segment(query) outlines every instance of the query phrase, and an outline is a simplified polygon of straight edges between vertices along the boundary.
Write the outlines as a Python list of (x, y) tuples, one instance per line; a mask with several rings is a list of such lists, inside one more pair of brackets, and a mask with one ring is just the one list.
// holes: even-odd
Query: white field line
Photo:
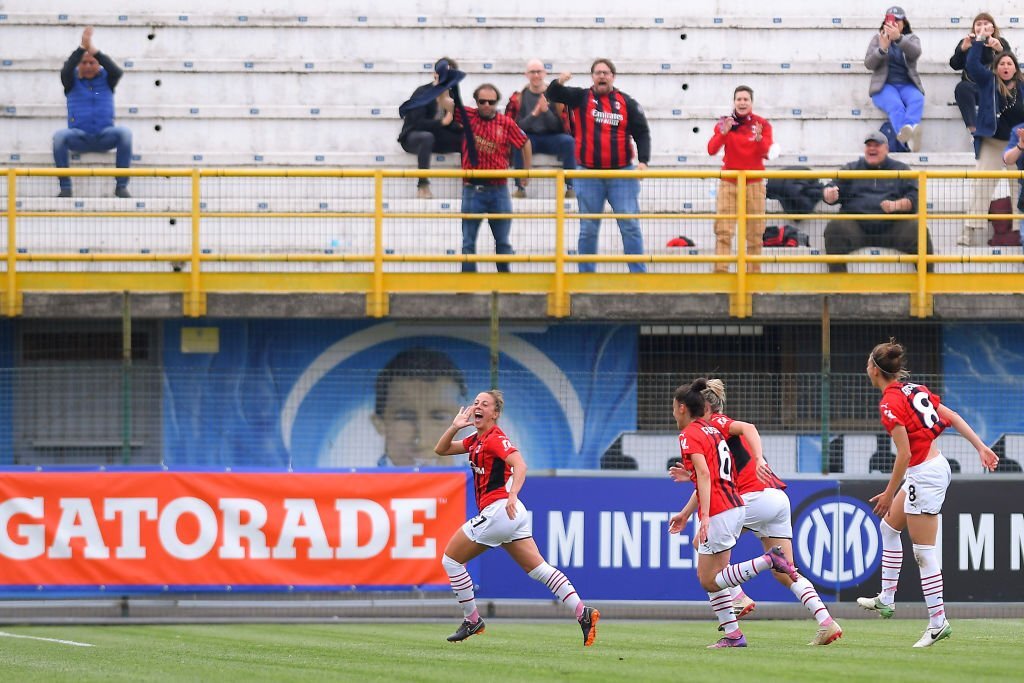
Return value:
[(73, 641), (49, 638), (31, 636), (16, 634), (0, 631), (0, 637), (5, 637), (27, 639), (50, 642), (80, 647), (93, 647), (93, 644), (84, 643)]

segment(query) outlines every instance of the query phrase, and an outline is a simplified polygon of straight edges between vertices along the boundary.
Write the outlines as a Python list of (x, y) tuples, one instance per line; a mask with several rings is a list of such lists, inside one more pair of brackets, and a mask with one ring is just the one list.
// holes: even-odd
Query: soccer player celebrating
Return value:
[[(711, 379), (702, 393), (707, 405), (704, 419), (722, 434), (731, 451), (737, 490), (744, 504), (744, 527), (760, 538), (766, 551), (779, 546), (787, 560), (792, 561), (792, 531), (790, 502), (785, 492), (786, 484), (774, 474), (764, 459), (759, 432), (753, 424), (734, 420), (723, 413), (725, 398), (725, 384), (720, 379)], [(828, 645), (842, 636), (842, 629), (832, 617), (811, 583), (802, 575), (796, 582), (787, 574), (775, 572), (773, 576), (805, 606), (818, 623), (819, 629), (808, 645)], [(741, 618), (753, 610), (756, 605), (738, 585), (730, 589), (736, 618)], [(669, 533), (679, 533), (692, 515), (697, 505), (695, 495), (685, 507), (670, 519)]]
[(893, 439), (898, 452), (889, 483), (883, 492), (871, 498), (875, 513), (884, 519), (879, 523), (882, 540), (882, 591), (877, 597), (858, 599), (858, 604), (865, 609), (877, 612), (883, 619), (892, 617), (895, 610), (895, 597), (902, 561), (902, 545), (900, 535), (905, 525), (909, 527), (915, 558), (920, 569), (922, 589), (929, 616), (929, 625), (914, 647), (928, 647), (952, 634), (944, 612), (942, 575), (935, 545), (938, 527), (938, 517), (952, 476), (949, 464), (937, 447), (935, 439), (951, 425), (975, 447), (985, 468), (993, 471), (999, 462), (996, 454), (984, 444), (966, 421), (956, 412), (941, 404), (940, 398), (923, 385), (908, 382), (904, 347), (891, 339), (886, 343), (878, 344), (869, 355), (866, 371), (873, 385), (883, 393), (879, 406), (882, 423)]
[[(447, 640), (455, 643), (484, 631), (485, 626), (476, 607), (473, 583), (465, 564), (490, 548), (501, 546), (530, 577), (546, 585), (556, 597), (573, 612), (582, 629), (584, 646), (593, 645), (601, 612), (584, 605), (573, 585), (563, 573), (544, 561), (533, 538), (530, 515), (518, 497), (526, 479), (527, 467), (522, 455), (496, 424), (504, 405), (502, 392), (493, 389), (478, 394), (472, 406), (461, 409), (435, 446), (437, 455), (448, 456), (468, 453), (474, 476), (474, 487), (479, 513), (454, 533), (447, 546), (442, 561), (465, 617), (463, 623)], [(458, 431), (472, 424), (477, 431), (458, 443), (452, 441)]]
[(679, 437), (683, 467), (673, 467), (669, 472), (674, 481), (681, 481), (688, 477), (695, 484), (699, 521), (695, 542), (698, 553), (698, 577), (703, 588), (708, 591), (710, 602), (725, 635), (708, 648), (746, 647), (747, 643), (734, 614), (730, 588), (738, 586), (769, 568), (787, 574), (794, 583), (802, 579), (777, 546), (761, 556), (734, 565), (729, 563), (732, 549), (742, 531), (745, 517), (743, 502), (734, 485), (732, 454), (721, 432), (705, 420), (706, 402), (702, 392), (707, 389), (707, 379), (701, 378), (676, 389), (673, 400), (673, 413), (681, 433)]

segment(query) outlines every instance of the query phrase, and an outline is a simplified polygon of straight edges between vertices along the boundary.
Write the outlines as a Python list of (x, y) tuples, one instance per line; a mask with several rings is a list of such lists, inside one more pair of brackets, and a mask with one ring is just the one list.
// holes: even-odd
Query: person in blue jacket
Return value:
[[(84, 28), (80, 45), (62, 66), (61, 77), (67, 102), (68, 126), (53, 135), (53, 151), (56, 168), (69, 167), (69, 151), (88, 152), (103, 152), (116, 147), (116, 167), (130, 168), (132, 153), (132, 135), (130, 129), (114, 125), (114, 91), (124, 71), (108, 56), (98, 50), (92, 43), (93, 27)], [(116, 177), (115, 197), (130, 198), (127, 177)], [(69, 177), (59, 177), (60, 197), (72, 197), (72, 185)]]
[[(969, 76), (977, 84), (979, 93), (975, 135), (979, 141), (976, 171), (1004, 170), (1004, 152), (1010, 141), (1013, 127), (1024, 122), (1024, 99), (1021, 95), (1024, 79), (1015, 55), (1007, 49), (994, 57), (991, 67), (982, 63), (984, 48), (995, 49), (999, 42), (986, 33), (976, 37), (968, 51), (966, 65)], [(979, 215), (988, 214), (990, 201), (998, 179), (982, 178), (973, 181), (969, 214)], [(988, 219), (982, 218), (966, 219), (963, 232), (957, 243), (963, 246), (982, 246), (987, 236)]]

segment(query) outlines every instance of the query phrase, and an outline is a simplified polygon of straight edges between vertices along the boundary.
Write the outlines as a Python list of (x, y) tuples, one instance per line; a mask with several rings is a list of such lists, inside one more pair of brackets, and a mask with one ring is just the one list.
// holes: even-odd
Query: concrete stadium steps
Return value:
[[(456, 45), (461, 67), (469, 73), (466, 89), (489, 79), (507, 94), (523, 86), (523, 60), (531, 54), (544, 58), (553, 73), (567, 69), (578, 75), (572, 84), (585, 85), (592, 55), (605, 54), (617, 60), (620, 86), (640, 100), (652, 117), (656, 164), (687, 167), (709, 165), (704, 149), (715, 117), (727, 108), (736, 82), (748, 82), (758, 92), (757, 109), (773, 120), (786, 164), (827, 165), (842, 163), (860, 151), (856, 138), (883, 121), (867, 96), (868, 73), (861, 65), (866, 44), (878, 23), (877, 13), (839, 3), (796, 0), (754, 16), (732, 1), (695, 9), (660, 0), (624, 12), (620, 3), (597, 0), (584, 10), (557, 11), (536, 0), (494, 10), (458, 0), (427, 8), (411, 0), (399, 0), (384, 7), (358, 1), (340, 15), (330, 3), (317, 0), (297, 10), (280, 0), (263, 0), (240, 12), (219, 4), (187, 2), (175, 13), (134, 8), (103, 1), (77, 13), (53, 0), (41, 0), (28, 11), (0, 14), (0, 70), (9, 86), (0, 118), (0, 139), (8, 140), (0, 164), (49, 163), (48, 144), (54, 130), (64, 125), (63, 99), (56, 73), (87, 23), (97, 25), (97, 44), (125, 65), (127, 73), (118, 90), (121, 122), (132, 127), (140, 165), (246, 165), (270, 163), (286, 165), (411, 166), (412, 159), (394, 142), (401, 124), (395, 110), (413, 88), (427, 80), (434, 59)], [(911, 18), (926, 48), (920, 65), (927, 94), (924, 152), (916, 156), (918, 165), (970, 165), (970, 142), (950, 102), (957, 77), (944, 62), (970, 21), (957, 4), (939, 0)], [(991, 8), (1014, 46), (1018, 6), (1003, 0)]]
[[(402, 150), (396, 139), (401, 121), (381, 118), (361, 118), (350, 121), (323, 121), (315, 119), (270, 119), (258, 113), (241, 122), (232, 118), (143, 118), (121, 117), (117, 123), (130, 127), (133, 134), (133, 153), (143, 159), (149, 154), (177, 153), (190, 154), (196, 161), (204, 161), (208, 155), (223, 154), (241, 155), (250, 164), (256, 157), (283, 152), (295, 154), (308, 149), (311, 160), (334, 154), (366, 155), (370, 159), (399, 155), (404, 166), (415, 166), (415, 158)], [(863, 152), (862, 140), (867, 131), (879, 129), (880, 119), (858, 118), (817, 120), (804, 118), (778, 119), (773, 121), (775, 141), (786, 154), (804, 156), (835, 154), (848, 161)], [(693, 120), (680, 116), (651, 120), (652, 153), (671, 159), (692, 156), (703, 157), (705, 165), (712, 165), (706, 152), (714, 121), (705, 119)], [(10, 164), (11, 154), (44, 153), (50, 147), (54, 132), (63, 126), (58, 119), (0, 117), (0, 139), (8, 141), (4, 157)], [(923, 149), (917, 156), (929, 157), (930, 153), (966, 155), (972, 153), (972, 144), (960, 121), (951, 119), (934, 119), (923, 124)]]
[[(382, 169), (415, 172), (415, 159), (397, 148), (387, 153), (369, 151), (345, 153), (304, 150), (292, 152), (210, 152), (194, 153), (186, 151), (156, 152), (135, 152), (133, 166), (140, 168), (293, 168)], [(860, 151), (829, 151), (812, 153), (783, 151), (776, 159), (768, 163), (768, 168), (781, 169), (795, 165), (821, 169), (826, 174), (857, 158)], [(901, 160), (915, 168), (929, 168), (947, 170), (969, 170), (975, 168), (973, 152), (930, 152), (919, 153), (893, 154), (894, 158)], [(688, 153), (652, 153), (651, 166), (656, 169), (719, 170), (722, 159), (708, 156), (703, 149)], [(33, 147), (26, 151), (0, 150), (0, 167), (51, 167), (53, 162), (52, 152), (43, 150), (33, 141)], [(80, 163), (82, 167), (114, 167), (114, 153), (72, 156), (73, 166)], [(435, 169), (460, 169), (459, 155), (435, 155), (431, 166)], [(539, 155), (536, 167), (553, 169), (557, 166), (553, 157)]]
[[(278, 102), (327, 107), (350, 105), (396, 108), (416, 87), (430, 81), (432, 66), (417, 62), (414, 68), (402, 63), (373, 63), (371, 69), (361, 62), (337, 62), (316, 67), (310, 62), (221, 60), (182, 63), (159, 60), (137, 61), (124, 60), (125, 74), (117, 89), (118, 101), (142, 105), (182, 103), (193, 106), (213, 106), (222, 101), (209, 94), (231, 94), (234, 103), (255, 106)], [(729, 107), (732, 91), (728, 83), (744, 82), (755, 89), (755, 102), (769, 106), (781, 101), (807, 107), (869, 106), (868, 84), (870, 75), (861, 61), (831, 60), (782, 62), (744, 61), (722, 63), (617, 61), (617, 85), (648, 107), (694, 103)], [(58, 76), (62, 62), (51, 60), (0, 60), (0, 71), (17, 90), (20, 101), (63, 104), (63, 95)], [(495, 70), (491, 63), (459, 63), (468, 74), (463, 86), (467, 102), (473, 89), (483, 81), (496, 84), (505, 98), (525, 85), (522, 60), (516, 59)], [(945, 52), (940, 60), (918, 64), (926, 93), (926, 107), (940, 108), (952, 102), (952, 90), (959, 78), (947, 65)], [(568, 85), (589, 87), (589, 61), (569, 69), (575, 75)], [(553, 79), (562, 69), (550, 72)]]

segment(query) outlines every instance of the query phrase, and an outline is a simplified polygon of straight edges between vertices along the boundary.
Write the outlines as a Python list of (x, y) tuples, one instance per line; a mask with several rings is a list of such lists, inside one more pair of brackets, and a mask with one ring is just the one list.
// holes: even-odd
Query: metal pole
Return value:
[(829, 471), (830, 411), (830, 383), (831, 367), (830, 356), (831, 352), (829, 298), (826, 294), (823, 298), (821, 330), (821, 473), (827, 475)]
[(130, 292), (126, 290), (123, 294), (122, 328), (122, 460), (125, 465), (130, 464), (131, 459), (132, 417), (132, 340)]
[(490, 388), (498, 388), (499, 350), (499, 315), (498, 311), (499, 295), (497, 291), (492, 291), (491, 296), (490, 338)]

